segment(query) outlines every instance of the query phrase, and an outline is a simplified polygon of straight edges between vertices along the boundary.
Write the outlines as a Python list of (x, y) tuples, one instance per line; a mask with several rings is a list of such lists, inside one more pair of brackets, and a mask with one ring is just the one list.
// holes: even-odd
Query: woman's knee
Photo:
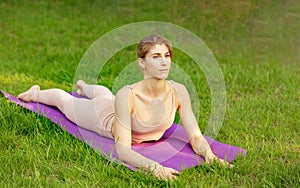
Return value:
[(57, 95), (56, 102), (57, 103), (56, 106), (63, 112), (65, 111), (66, 107), (71, 106), (69, 105), (73, 102), (72, 101), (73, 96), (72, 96), (63, 90), (59, 89), (55, 89), (58, 91), (56, 91)]
[(112, 95), (112, 93), (108, 88), (104, 86), (98, 85), (96, 89), (95, 88), (96, 96), (99, 96)]

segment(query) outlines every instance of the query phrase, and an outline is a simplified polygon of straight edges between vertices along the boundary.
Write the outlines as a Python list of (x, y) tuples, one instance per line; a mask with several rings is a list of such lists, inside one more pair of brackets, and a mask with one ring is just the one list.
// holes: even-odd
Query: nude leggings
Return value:
[(82, 89), (82, 93), (87, 98), (78, 98), (74, 97), (63, 90), (59, 89), (49, 89), (40, 91), (36, 102), (38, 102), (57, 107), (67, 118), (81, 127), (95, 132), (103, 136), (107, 137), (112, 138), (111, 131), (112, 123), (114, 116), (114, 111), (113, 107), (114, 103), (114, 96), (109, 89), (103, 86), (97, 85), (85, 85)]

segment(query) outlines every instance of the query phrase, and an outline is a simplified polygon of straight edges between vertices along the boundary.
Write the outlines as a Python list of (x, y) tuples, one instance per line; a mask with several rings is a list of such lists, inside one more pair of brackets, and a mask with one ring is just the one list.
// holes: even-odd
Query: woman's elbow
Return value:
[(128, 158), (129, 152), (130, 154), (131, 148), (128, 146), (126, 146), (122, 144), (118, 143), (117, 145), (116, 143), (116, 150), (119, 160), (123, 161), (127, 160), (125, 159)]

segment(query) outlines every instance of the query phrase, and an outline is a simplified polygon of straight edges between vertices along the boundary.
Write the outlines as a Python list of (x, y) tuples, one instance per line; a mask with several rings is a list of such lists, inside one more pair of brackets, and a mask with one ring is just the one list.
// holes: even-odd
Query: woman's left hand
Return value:
[(205, 157), (205, 162), (208, 164), (212, 164), (210, 163), (216, 162), (222, 165), (227, 167), (232, 168), (235, 166), (226, 161), (217, 157), (217, 156), (212, 153), (211, 154), (207, 154)]

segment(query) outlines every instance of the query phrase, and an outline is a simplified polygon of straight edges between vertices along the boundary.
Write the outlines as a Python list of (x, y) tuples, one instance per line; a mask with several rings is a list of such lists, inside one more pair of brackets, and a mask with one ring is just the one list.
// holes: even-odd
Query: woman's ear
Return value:
[(140, 68), (143, 73), (145, 69), (145, 62), (143, 58), (138, 58), (138, 62), (139, 68)]

